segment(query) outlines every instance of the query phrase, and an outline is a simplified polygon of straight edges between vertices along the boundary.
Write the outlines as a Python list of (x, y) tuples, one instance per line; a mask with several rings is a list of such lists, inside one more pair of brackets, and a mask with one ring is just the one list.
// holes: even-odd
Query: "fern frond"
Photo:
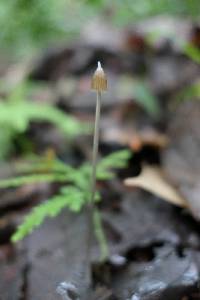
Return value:
[[(6, 179), (0, 179), (0, 188), (17, 187), (26, 184), (42, 182), (68, 182), (73, 184), (81, 190), (83, 191), (88, 190), (91, 173), (91, 166), (87, 163), (83, 164), (78, 170), (56, 159), (51, 161), (47, 161), (43, 160), (38, 160), (34, 161), (30, 164), (24, 164), (16, 166), (15, 170), (27, 173), (33, 173)], [(103, 180), (110, 179), (114, 177), (113, 169), (119, 169), (125, 167), (129, 158), (131, 154), (129, 150), (122, 150), (111, 154), (105, 157), (98, 163), (97, 170), (97, 180)]]
[[(24, 221), (19, 227), (16, 232), (12, 237), (12, 241), (16, 242), (30, 233), (44, 221), (46, 217), (55, 217), (64, 207), (68, 207), (72, 211), (79, 212), (82, 208), (90, 199), (90, 187), (89, 185), (91, 173), (91, 167), (89, 163), (83, 164), (78, 170), (61, 162), (52, 160), (51, 165), (53, 174), (37, 174), (18, 177), (4, 180), (0, 180), (0, 187), (14, 187), (28, 183), (43, 182), (53, 182), (57, 181), (62, 182), (67, 182), (72, 185), (60, 187), (60, 193), (46, 202), (41, 204), (33, 209), (31, 213), (26, 217)], [(111, 154), (102, 159), (99, 163), (97, 169), (97, 179), (103, 180), (112, 178), (114, 175), (113, 168), (124, 168), (129, 158), (130, 158), (131, 152), (127, 150), (123, 150)], [(38, 165), (30, 167), (26, 165), (24, 170), (37, 170), (37, 168), (50, 166), (43, 161), (44, 164), (39, 165), (39, 160)], [(96, 191), (95, 197), (95, 201), (100, 201), (100, 194)], [(61, 171), (60, 173), (56, 171)]]
[(51, 198), (51, 199), (35, 207), (25, 218), (24, 222), (19, 226), (17, 230), (11, 238), (12, 242), (16, 242), (22, 239), (29, 234), (36, 228), (42, 224), (45, 218), (50, 217), (54, 217), (59, 214), (61, 210), (65, 207), (67, 207), (71, 210), (75, 212), (80, 211), (80, 210), (83, 205), (85, 201), (84, 200), (83, 193), (76, 188), (72, 186), (68, 186), (62, 194), (56, 196)]
[(53, 159), (49, 160), (45, 157), (41, 159), (36, 156), (37, 157), (33, 157), (30, 161), (17, 163), (14, 166), (14, 171), (20, 173), (33, 173), (37, 174), (38, 173), (53, 172), (64, 173), (62, 174), (71, 173), (73, 170), (74, 169), (70, 166), (57, 159)]
[[(2, 156), (4, 159), (12, 147), (13, 138), (18, 134), (23, 134), (27, 129), (31, 121), (45, 121), (49, 122), (55, 126), (70, 139), (78, 135), (92, 132), (91, 131), (91, 126), (83, 123), (68, 114), (53, 106), (48, 104), (41, 104), (36, 102), (30, 101), (26, 98), (30, 96), (30, 92), (32, 88), (32, 83), (28, 81), (24, 81), (19, 84), (12, 90), (10, 92), (5, 102), (4, 98), (0, 103), (0, 128), (4, 130), (0, 130), (0, 139), (5, 141), (3, 145), (2, 152), (0, 148), (0, 157)], [(6, 134), (9, 133), (9, 136)]]
[[(120, 169), (124, 168), (127, 164), (127, 163), (131, 156), (131, 151), (127, 150), (121, 150), (110, 154), (104, 157), (98, 162), (97, 169), (97, 179), (100, 180), (104, 180), (113, 178), (115, 176), (114, 169)], [(79, 170), (76, 175), (75, 182), (80, 188), (87, 186), (88, 181), (91, 175), (91, 165), (88, 163), (84, 163), (79, 169)]]
[(109, 179), (113, 177), (114, 175), (113, 169), (120, 169), (125, 167), (127, 163), (127, 162), (131, 156), (131, 152), (128, 150), (122, 150), (115, 152), (108, 155), (100, 161), (97, 167), (97, 179), (102, 180)]
[(64, 113), (60, 110), (52, 106), (48, 105), (28, 104), (29, 119), (37, 121), (37, 120), (41, 120), (50, 122), (56, 126), (65, 133), (68, 137), (72, 137), (78, 135), (89, 132), (89, 126), (82, 123), (77, 120), (73, 117), (68, 114)]
[(84, 125), (73, 117), (68, 114), (64, 113), (57, 108), (50, 105), (44, 105), (33, 103), (26, 101), (21, 102), (0, 102), (0, 123), (12, 128), (15, 131), (22, 133), (26, 130), (28, 126), (30, 121), (47, 121), (53, 124), (67, 135), (67, 136), (72, 137), (78, 135), (82, 133), (90, 132), (89, 131), (88, 125)]
[(4, 179), (0, 180), (0, 188), (5, 188), (12, 187), (12, 188), (27, 184), (37, 183), (44, 182), (62, 182), (66, 181), (66, 176), (62, 174), (58, 174), (54, 173), (52, 174), (37, 174), (22, 176), (20, 176), (12, 178)]
[(10, 153), (12, 151), (13, 147), (12, 143), (13, 137), (13, 131), (8, 128), (0, 123), (1, 127), (0, 125), (0, 161), (1, 161), (6, 157), (7, 153)]

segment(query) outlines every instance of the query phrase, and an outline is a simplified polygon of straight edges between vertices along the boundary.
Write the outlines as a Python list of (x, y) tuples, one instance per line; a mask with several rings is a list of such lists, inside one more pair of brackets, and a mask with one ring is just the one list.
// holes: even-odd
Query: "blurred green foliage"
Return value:
[[(114, 18), (116, 23), (123, 24), (128, 24), (132, 22), (139, 21), (145, 18), (154, 16), (159, 15), (176, 15), (194, 18), (198, 18), (200, 10), (199, 4), (199, 0), (150, 0), (152, 1), (146, 0), (126, 0), (122, 1), (118, 0), (111, 0), (109, 5), (115, 5), (115, 11)], [(104, 1), (104, 3), (108, 3), (108, 1)], [(99, 1), (101, 3), (103, 2)]]
[(10, 91), (6, 99), (0, 99), (0, 141), (1, 145), (0, 152), (0, 160), (5, 159), (10, 153), (13, 148), (13, 142), (15, 138), (21, 134), (25, 133), (29, 126), (31, 122), (46, 121), (51, 123), (61, 130), (65, 134), (68, 139), (76, 136), (80, 134), (88, 133), (89, 129), (88, 125), (83, 124), (71, 116), (63, 112), (57, 108), (49, 104), (42, 104), (29, 99), (31, 91), (38, 87), (27, 81), (23, 81)]
[(146, 111), (151, 117), (156, 119), (159, 118), (160, 114), (160, 109), (159, 102), (157, 98), (151, 91), (149, 87), (142, 81), (137, 81), (133, 87), (134, 87), (135, 99), (134, 97), (135, 102), (139, 103)]
[[(27, 215), (23, 223), (19, 227), (16, 233), (13, 236), (11, 240), (15, 242), (23, 238), (30, 233), (43, 222), (46, 217), (54, 217), (59, 214), (63, 208), (67, 207), (74, 212), (79, 212), (85, 204), (87, 204), (90, 200), (90, 181), (92, 168), (90, 163), (86, 163), (79, 167), (74, 168), (54, 158), (50, 161), (48, 157), (46, 158), (37, 158), (31, 163), (25, 166), (22, 166), (21, 171), (23, 171), (24, 175), (12, 178), (0, 180), (0, 188), (15, 187), (30, 183), (51, 182), (58, 182), (65, 183), (57, 194), (47, 201), (34, 208), (29, 215)], [(131, 155), (130, 150), (121, 150), (108, 155), (100, 160), (97, 166), (97, 180), (107, 180), (112, 179), (115, 175), (112, 169), (121, 169), (125, 167)], [(98, 192), (96, 192), (95, 199), (96, 201), (100, 200), (100, 196)]]
[(51, 0), (2, 0), (0, 2), (0, 27), (1, 25), (0, 40), (1, 44), (4, 49), (8, 48), (11, 49), (15, 45), (15, 51), (19, 51), (17, 54), (23, 54), (33, 50), (34, 47), (40, 46), (49, 41), (53, 38), (54, 39), (63, 32), (64, 28), (62, 25), (62, 17), (61, 13), (64, 5), (66, 1), (62, 0), (57, 1)]
[(190, 44), (186, 44), (188, 45), (185, 45), (184, 49), (183, 49), (185, 54), (192, 60), (197, 63), (200, 64), (200, 49), (199, 49), (196, 47)]
[(187, 17), (198, 18), (200, 10), (199, 0), (122, 0), (46, 0), (0, 0), (0, 38), (1, 50), (8, 50), (16, 56), (20, 57), (26, 55), (31, 55), (35, 49), (46, 47), (55, 42), (60, 42), (73, 37), (79, 33), (81, 28), (90, 20), (94, 18), (98, 15), (109, 11), (109, 19), (118, 25), (123, 25), (135, 22), (144, 18), (161, 14), (180, 15)]
[(78, 33), (82, 25), (88, 18), (92, 14), (89, 12), (95, 10), (88, 5), (84, 5), (83, 1), (63, 0), (0, 0), (0, 24), (1, 28), (0, 35), (1, 50), (7, 51), (7, 49), (18, 58), (33, 54), (36, 49), (49, 46), (50, 44), (63, 41), (63, 39), (68, 39)]
[(193, 99), (200, 100), (200, 80), (198, 80), (190, 85), (185, 87), (176, 95), (175, 99), (178, 103), (179, 102), (185, 101)]
[(137, 79), (133, 79), (132, 77), (122, 75), (124, 76), (121, 76), (118, 83), (117, 94), (120, 98), (121, 97), (128, 99), (132, 99), (135, 102), (139, 104), (139, 106), (143, 108), (146, 113), (150, 115), (152, 118), (157, 119), (160, 117), (161, 109), (160, 110), (159, 100), (153, 93), (150, 88), (148, 84), (143, 81), (145, 80)]

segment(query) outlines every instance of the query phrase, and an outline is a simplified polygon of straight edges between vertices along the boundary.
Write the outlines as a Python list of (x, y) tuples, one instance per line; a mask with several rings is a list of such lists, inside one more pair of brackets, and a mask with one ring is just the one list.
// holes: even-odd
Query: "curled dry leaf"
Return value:
[(187, 202), (171, 183), (170, 183), (162, 172), (159, 168), (154, 166), (144, 165), (142, 169), (142, 171), (139, 176), (131, 178), (126, 179), (124, 182), (126, 186), (133, 187), (139, 187), (154, 194), (175, 205), (183, 207), (188, 207)]

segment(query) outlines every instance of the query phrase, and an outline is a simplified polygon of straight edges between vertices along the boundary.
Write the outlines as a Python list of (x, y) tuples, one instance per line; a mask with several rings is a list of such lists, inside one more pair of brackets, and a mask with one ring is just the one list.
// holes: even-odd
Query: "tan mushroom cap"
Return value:
[(103, 69), (100, 62), (98, 62), (98, 66), (93, 76), (91, 84), (91, 88), (97, 91), (106, 91), (107, 89), (107, 78)]

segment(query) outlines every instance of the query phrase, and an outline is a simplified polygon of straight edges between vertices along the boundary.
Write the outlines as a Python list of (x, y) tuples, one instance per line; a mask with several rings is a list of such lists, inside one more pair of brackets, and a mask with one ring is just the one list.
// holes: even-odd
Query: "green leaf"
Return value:
[(64, 113), (58, 109), (52, 106), (48, 105), (44, 105), (28, 102), (20, 102), (12, 103), (0, 102), (0, 124), (4, 124), (4, 126), (10, 127), (15, 131), (19, 133), (23, 133), (27, 128), (31, 121), (47, 121), (51, 123), (57, 127), (62, 131), (69, 137), (73, 137), (82, 133), (88, 132), (88, 125), (83, 124), (71, 116)]
[[(34, 163), (34, 161), (30, 164), (15, 165), (15, 171), (20, 171), (29, 174), (23, 175), (19, 175), (15, 177), (6, 179), (0, 179), (0, 188), (16, 187), (27, 184), (43, 182), (68, 182), (72, 183), (82, 191), (88, 191), (90, 181), (91, 171), (91, 165), (87, 164), (83, 164), (79, 169), (76, 169), (71, 166), (67, 165), (56, 159), (54, 159), (51, 161), (45, 161), (45, 159), (36, 159)], [(97, 170), (97, 179), (100, 180), (110, 179), (114, 177), (114, 173), (112, 169), (117, 169), (122, 168), (126, 166), (127, 162), (131, 155), (131, 152), (127, 150), (120, 150), (122, 151), (115, 152), (105, 157), (98, 163)]]
[(36, 156), (32, 156), (30, 161), (26, 162), (22, 162), (18, 163), (15, 164), (14, 167), (15, 172), (26, 173), (36, 173), (34, 174), (49, 172), (54, 172), (66, 174), (67, 173), (71, 174), (71, 171), (72, 173), (74, 169), (70, 166), (61, 161), (56, 158), (51, 158), (53, 159), (46, 157), (46, 156), (41, 159), (40, 157)]
[(13, 188), (21, 186), (26, 184), (30, 184), (44, 182), (62, 182), (66, 181), (66, 175), (55, 173), (51, 174), (37, 174), (22, 176), (18, 176), (13, 178), (3, 179), (0, 180), (0, 188), (6, 188), (11, 187)]
[(13, 147), (12, 143), (13, 137), (13, 131), (8, 128), (4, 126), (1, 126), (0, 131), (0, 161), (4, 159), (6, 157), (7, 153), (10, 153), (12, 151)]
[[(7, 99), (0, 101), (0, 128), (3, 130), (0, 130), (0, 140), (5, 140), (5, 147), (2, 147), (2, 152), (0, 149), (0, 157), (4, 158), (11, 148), (12, 149), (12, 144), (15, 137), (20, 135), (24, 133), (28, 128), (30, 123), (34, 121), (35, 122), (42, 121), (49, 122), (58, 128), (68, 139), (72, 139), (78, 135), (87, 133), (91, 132), (90, 124), (84, 124), (68, 114), (64, 113), (59, 109), (51, 105), (37, 103), (29, 99), (32, 90), (37, 88), (30, 81), (24, 80), (9, 92)], [(3, 82), (0, 82), (2, 86), (3, 86)], [(8, 152), (5, 152), (7, 148)]]
[(149, 87), (143, 83), (138, 81), (134, 86), (135, 94), (135, 101), (142, 105), (145, 110), (154, 118), (158, 118), (160, 114), (160, 109), (159, 105), (158, 100), (152, 93)]
[(66, 205), (71, 211), (75, 212), (79, 212), (82, 208), (86, 201), (84, 193), (80, 190), (73, 186), (66, 186), (61, 189), (61, 192), (65, 198)]
[(36, 121), (46, 121), (50, 122), (60, 129), (61, 130), (69, 137), (73, 137), (84, 133), (88, 133), (89, 131), (88, 125), (86, 125), (80, 122), (71, 116), (67, 114), (52, 106), (47, 105), (29, 104), (28, 104), (26, 108), (22, 108), (28, 113), (29, 120)]
[(72, 211), (76, 212), (80, 211), (81, 208), (84, 203), (83, 195), (80, 191), (73, 187), (70, 186), (65, 188), (65, 190), (62, 190), (63, 194), (53, 197), (49, 200), (35, 207), (25, 218), (24, 222), (19, 226), (17, 230), (11, 238), (12, 242), (16, 242), (22, 239), (29, 234), (36, 228), (42, 224), (46, 217), (54, 217), (58, 215), (64, 207), (68, 207)]
[(127, 163), (127, 162), (131, 156), (131, 152), (128, 150), (122, 150), (110, 154), (103, 158), (99, 163), (97, 167), (97, 179), (102, 180), (109, 179), (113, 177), (114, 177), (114, 175), (113, 171), (110, 170), (113, 169), (120, 169), (125, 167)]
[(187, 44), (184, 49), (184, 53), (191, 59), (195, 62), (199, 64), (200, 64), (200, 50), (196, 47), (190, 44)]
[(132, 77), (122, 75), (119, 79), (116, 92), (119, 98), (132, 99), (140, 105), (148, 114), (154, 118), (158, 118), (160, 115), (160, 109), (159, 102), (157, 98), (152, 92), (150, 88), (144, 81), (137, 79), (133, 79)]
[[(15, 178), (0, 180), (0, 187), (16, 187), (27, 183), (46, 182), (53, 182), (57, 181), (62, 182), (69, 182), (70, 184), (60, 188), (60, 193), (48, 201), (34, 208), (30, 214), (26, 217), (24, 221), (19, 227), (17, 231), (12, 237), (12, 241), (16, 242), (24, 237), (31, 232), (43, 222), (46, 217), (54, 217), (60, 212), (62, 208), (67, 207), (74, 212), (79, 212), (82, 208), (85, 205), (90, 201), (91, 193), (90, 189), (91, 169), (91, 165), (87, 163), (82, 165), (78, 170), (57, 160), (53, 160), (49, 162), (44, 160), (35, 160), (37, 163), (33, 166), (24, 165), (22, 170), (27, 171), (44, 171), (44, 168), (50, 168), (52, 174), (36, 174), (23, 176), (19, 176)], [(114, 177), (114, 173), (112, 169), (117, 168), (122, 168), (126, 166), (127, 162), (131, 155), (131, 152), (127, 150), (121, 150), (104, 157), (99, 163), (97, 167), (97, 179), (102, 180), (109, 179)], [(95, 194), (95, 201), (100, 201), (100, 195), (97, 191)], [(38, 163), (41, 161), (41, 165)]]
[(175, 100), (179, 102), (182, 101), (194, 99), (198, 99), (199, 101), (200, 97), (200, 81), (198, 81), (194, 83), (189, 86), (186, 87), (176, 95)]

